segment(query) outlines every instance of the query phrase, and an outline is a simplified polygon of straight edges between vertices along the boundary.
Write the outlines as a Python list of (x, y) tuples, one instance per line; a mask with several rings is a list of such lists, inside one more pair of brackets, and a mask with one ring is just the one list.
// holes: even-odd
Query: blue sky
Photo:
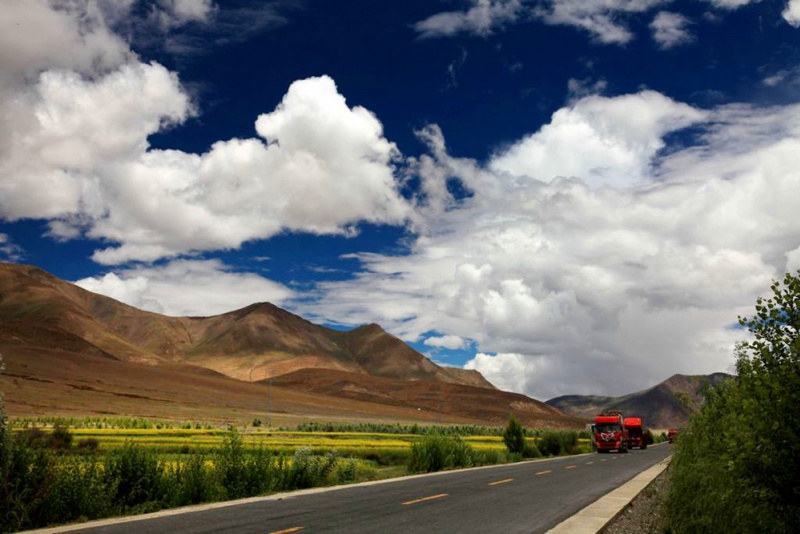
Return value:
[(693, 374), (732, 370), (734, 343), (745, 334), (731, 326), (767, 291), (771, 280), (800, 265), (800, 0), (577, 0), (307, 1), (117, 0), (81, 1), (5, 0), (0, 37), (0, 260), (29, 264), (140, 308), (171, 315), (212, 315), (267, 300), (319, 323), (343, 329), (374, 321), (442, 364), (478, 369), (497, 386), (542, 399), (569, 393), (618, 395), (648, 387), (675, 373)]

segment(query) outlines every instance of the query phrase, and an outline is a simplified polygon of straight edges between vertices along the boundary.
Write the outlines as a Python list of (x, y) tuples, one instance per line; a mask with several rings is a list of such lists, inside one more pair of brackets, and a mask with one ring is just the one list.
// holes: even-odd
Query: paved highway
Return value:
[(634, 450), (627, 454), (593, 454), (442, 473), (339, 488), (334, 490), (293, 495), (284, 494), (242, 504), (78, 530), (77, 532), (127, 534), (160, 533), (282, 533), (411, 533), (535, 533), (544, 532), (669, 455), (672, 447), (664, 444), (642, 451)]

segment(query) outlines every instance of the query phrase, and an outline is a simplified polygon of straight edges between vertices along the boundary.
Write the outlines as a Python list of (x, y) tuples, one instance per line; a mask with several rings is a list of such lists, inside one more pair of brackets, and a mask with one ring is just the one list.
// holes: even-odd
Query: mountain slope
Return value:
[(0, 375), (0, 383), (10, 415), (85, 415), (98, 414), (224, 420), (263, 417), (265, 406), (270, 405), (274, 419), (289, 424), (303, 420), (380, 420), (488, 424), (503, 424), (509, 413), (516, 413), (528, 426), (582, 426), (583, 421), (525, 396), (497, 390), (477, 372), (440, 367), (376, 325), (366, 325), (345, 333), (324, 328), (265, 302), (214, 317), (172, 317), (146, 312), (79, 288), (34, 267), (0, 263), (0, 349), (7, 371)]
[(704, 387), (715, 385), (732, 376), (722, 373), (715, 373), (710, 375), (683, 375), (677, 374), (651, 388), (620, 397), (585, 396), (573, 395), (562, 396), (546, 401), (548, 405), (553, 406), (571, 415), (588, 419), (599, 413), (612, 409), (619, 409), (626, 415), (642, 417), (646, 425), (652, 428), (676, 428), (682, 426), (688, 419), (691, 413), (702, 404)]
[(211, 369), (240, 380), (256, 381), (305, 368), (335, 369), (397, 379), (438, 381), (492, 387), (486, 380), (473, 373), (462, 373), (440, 367), (376, 324), (363, 326), (348, 332), (340, 332), (317, 325), (269, 303), (257, 303), (242, 309), (211, 317), (170, 317), (139, 310), (109, 298), (86, 291), (33, 267), (2, 263), (0, 267), (0, 323), (23, 321), (55, 327), (83, 339), (116, 358), (126, 361), (156, 365), (168, 362), (184, 362)]
[(565, 416), (560, 410), (520, 394), (451, 383), (401, 380), (382, 377), (378, 378), (336, 370), (304, 369), (270, 379), (266, 382), (290, 389), (392, 406), (405, 407), (436, 414), (445, 419), (456, 415), (498, 426), (505, 424), (510, 413), (514, 413), (524, 425), (532, 427), (582, 427), (587, 422), (581, 418)]

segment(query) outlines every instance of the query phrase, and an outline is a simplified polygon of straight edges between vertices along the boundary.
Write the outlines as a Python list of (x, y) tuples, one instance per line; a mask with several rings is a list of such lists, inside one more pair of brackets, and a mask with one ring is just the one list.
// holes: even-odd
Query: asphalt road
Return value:
[(78, 530), (77, 532), (138, 534), (149, 533), (169, 534), (234, 532), (239, 533), (376, 533), (384, 534), (405, 533), (537, 533), (544, 532), (669, 455), (672, 447), (665, 444), (623, 454), (593, 454), (442, 473), (429, 476), (406, 478), (295, 496), (288, 494), (239, 505)]

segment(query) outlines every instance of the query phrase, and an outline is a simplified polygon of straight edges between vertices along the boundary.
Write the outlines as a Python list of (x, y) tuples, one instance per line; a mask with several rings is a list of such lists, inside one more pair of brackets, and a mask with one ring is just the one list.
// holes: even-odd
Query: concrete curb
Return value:
[(659, 475), (667, 468), (672, 457), (670, 456), (637, 475), (630, 481), (607, 494), (550, 530), (546, 534), (597, 534), (625, 509), (628, 504), (637, 496)]

